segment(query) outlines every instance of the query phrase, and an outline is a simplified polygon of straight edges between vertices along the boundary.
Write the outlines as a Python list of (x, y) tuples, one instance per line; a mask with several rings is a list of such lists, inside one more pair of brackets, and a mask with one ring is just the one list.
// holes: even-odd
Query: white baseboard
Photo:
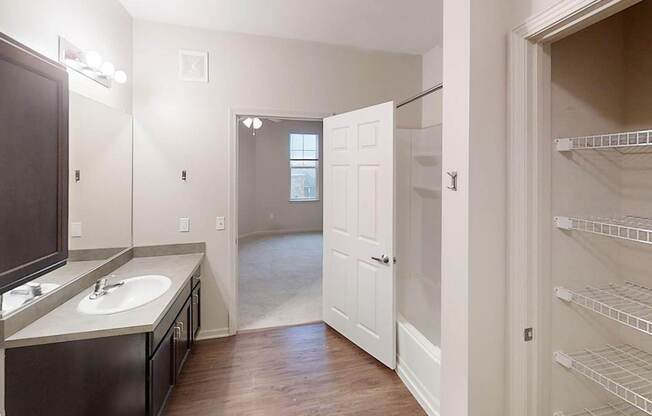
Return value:
[(197, 341), (212, 339), (227, 337), (229, 336), (229, 328), (217, 328), (219, 329), (205, 330), (200, 330), (200, 331), (197, 337)]
[(399, 317), (397, 332), (398, 351), (397, 374), (424, 410), (430, 416), (439, 416), (440, 402), (439, 398), (440, 392), (441, 350), (427, 340), (415, 327), (401, 317)]
[(256, 232), (247, 233), (239, 236), (238, 239), (242, 239), (261, 236), (281, 234), (291, 234), (306, 233), (323, 232), (323, 229), (279, 229), (277, 230), (255, 231)]

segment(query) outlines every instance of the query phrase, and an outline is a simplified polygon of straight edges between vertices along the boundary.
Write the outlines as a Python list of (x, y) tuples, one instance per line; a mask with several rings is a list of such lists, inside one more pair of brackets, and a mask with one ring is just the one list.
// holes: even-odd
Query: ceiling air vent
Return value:
[(179, 78), (181, 81), (198, 82), (208, 83), (208, 52), (184, 50), (179, 50)]

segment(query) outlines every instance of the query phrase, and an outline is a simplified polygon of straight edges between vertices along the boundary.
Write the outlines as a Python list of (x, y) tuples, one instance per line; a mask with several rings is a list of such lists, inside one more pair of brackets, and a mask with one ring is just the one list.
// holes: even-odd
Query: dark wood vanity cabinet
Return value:
[[(148, 361), (148, 376), (149, 380), (148, 403), (148, 416), (156, 416), (160, 414), (171, 391), (179, 376), (187, 358), (199, 326), (200, 299), (199, 295), (201, 283), (193, 276), (189, 285), (176, 300), (173, 306), (155, 330), (149, 334), (149, 345), (152, 352)], [(166, 329), (165, 335), (159, 336)]]
[(68, 111), (69, 107), (68, 74), (63, 66), (0, 33), (0, 294), (65, 264), (68, 253)]
[(32, 416), (36, 415), (63, 416), (133, 416), (137, 415), (156, 416), (161, 415), (168, 397), (178, 379), (199, 327), (200, 296), (200, 291), (199, 268), (181, 291), (153, 332), (7, 349), (5, 355), (6, 378), (5, 389), (5, 408), (8, 416)]

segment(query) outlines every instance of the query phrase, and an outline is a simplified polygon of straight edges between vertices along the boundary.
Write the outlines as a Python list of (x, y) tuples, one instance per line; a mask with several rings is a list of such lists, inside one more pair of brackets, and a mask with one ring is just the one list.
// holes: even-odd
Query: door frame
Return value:
[(238, 135), (238, 116), (253, 115), (261, 117), (270, 117), (290, 120), (323, 121), (324, 118), (335, 114), (331, 112), (317, 112), (282, 110), (242, 106), (229, 107), (228, 120), (229, 131), (228, 150), (228, 201), (226, 227), (228, 241), (227, 246), (228, 280), (231, 285), (227, 302), (229, 335), (235, 335), (238, 330), (238, 310), (239, 298), (238, 287), (239, 279), (238, 230), (238, 171), (239, 157), (238, 150), (239, 146)]
[[(550, 204), (550, 160), (552, 148), (550, 137), (551, 120), (550, 111), (551, 65), (550, 44), (574, 33), (637, 3), (642, 0), (564, 0), (538, 14), (532, 16), (509, 33), (508, 104), (509, 129), (508, 144), (508, 196), (507, 295), (508, 299), (506, 363), (507, 391), (507, 414), (511, 416), (534, 416), (552, 414), (549, 401), (550, 356), (550, 319), (547, 303), (541, 300), (553, 294), (547, 278), (550, 272), (550, 240), (552, 215)], [(530, 342), (523, 342), (523, 330), (529, 327), (535, 328), (534, 339)]]

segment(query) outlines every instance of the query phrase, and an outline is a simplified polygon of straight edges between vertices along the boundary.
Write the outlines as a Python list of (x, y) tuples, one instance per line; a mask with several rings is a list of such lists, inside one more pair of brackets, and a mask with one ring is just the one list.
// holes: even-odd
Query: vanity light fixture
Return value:
[(82, 74), (108, 88), (111, 88), (113, 80), (119, 84), (124, 84), (127, 80), (127, 76), (125, 72), (121, 70), (117, 70), (112, 62), (104, 61), (102, 57), (98, 52), (93, 50), (83, 51), (75, 46), (64, 38), (59, 37), (59, 59), (65, 66), (74, 70)]

